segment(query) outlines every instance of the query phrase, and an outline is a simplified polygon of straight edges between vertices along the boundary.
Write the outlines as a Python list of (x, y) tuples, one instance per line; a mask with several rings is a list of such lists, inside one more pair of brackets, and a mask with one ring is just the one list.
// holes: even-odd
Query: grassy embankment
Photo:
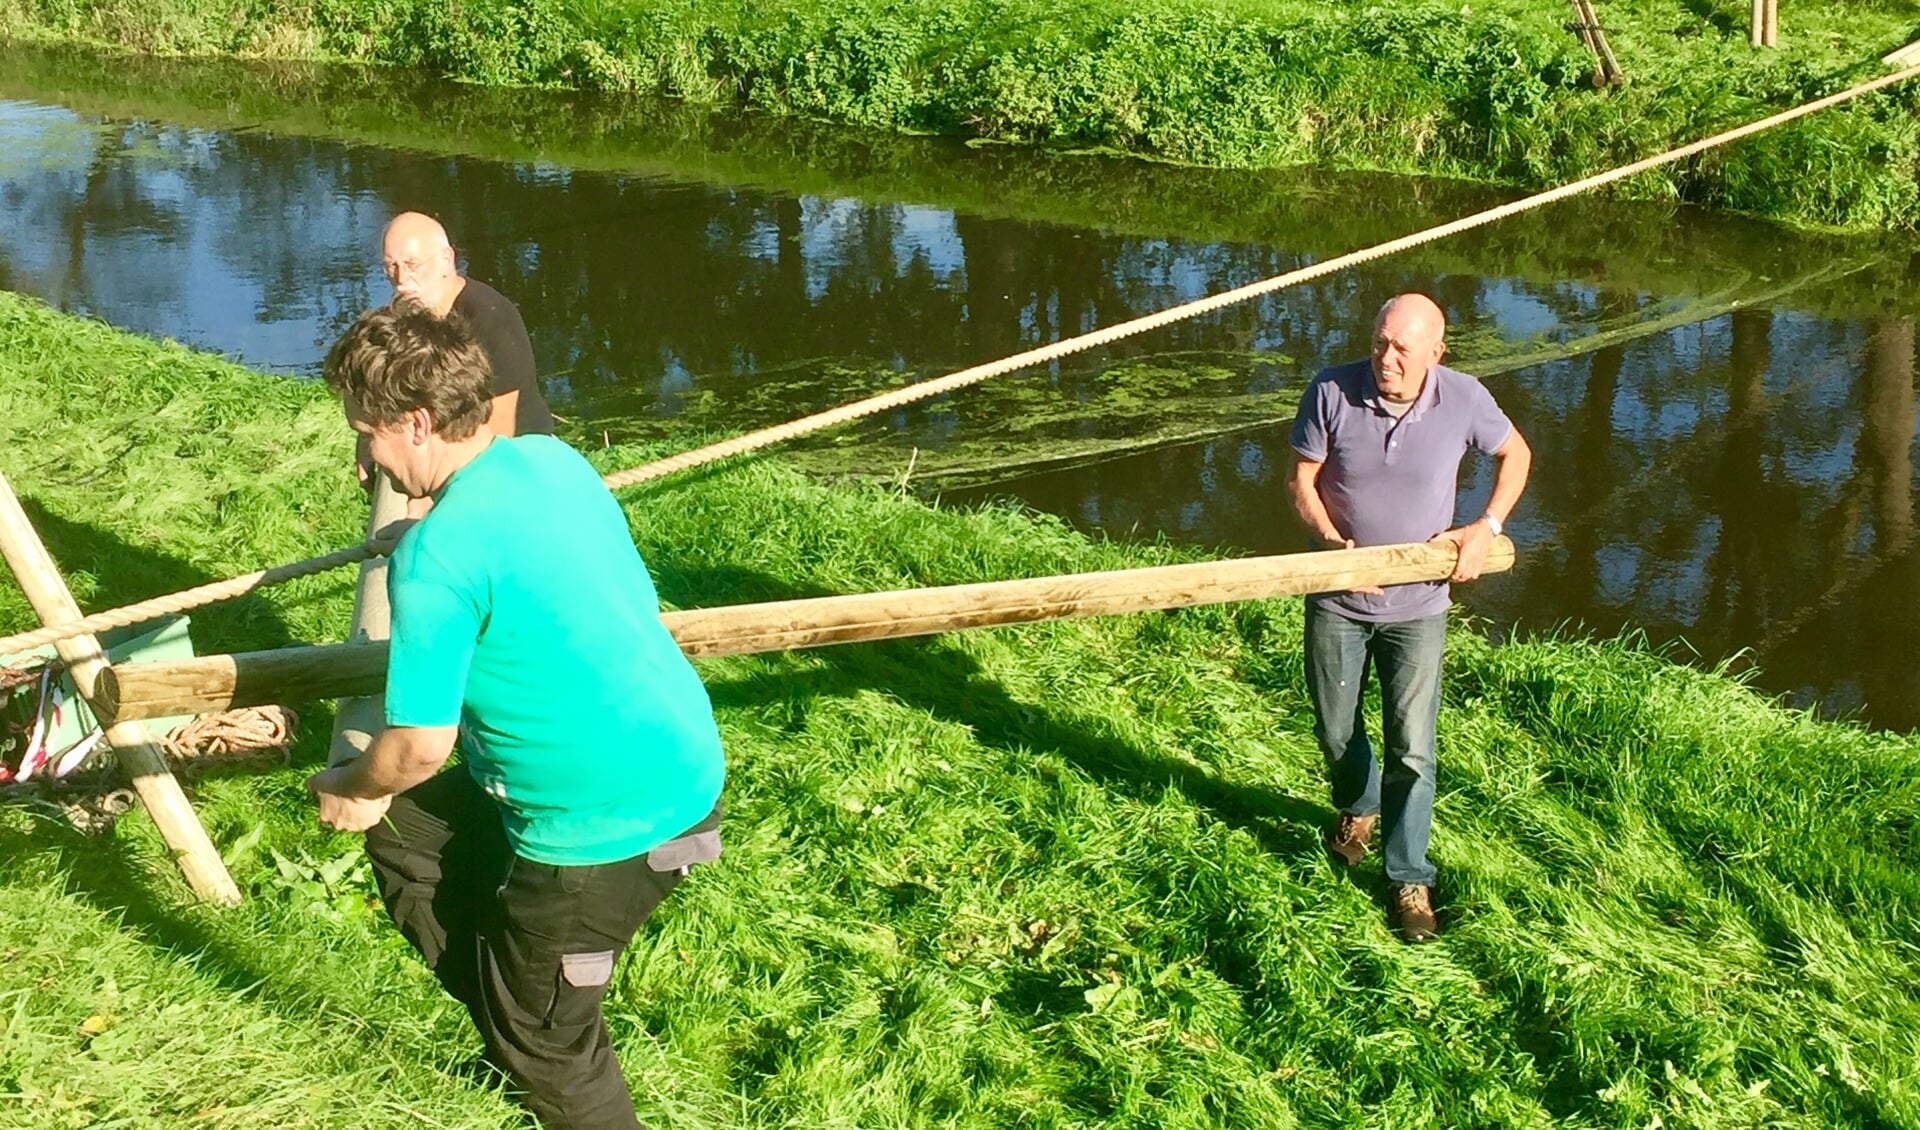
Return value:
[[(1445, 767), (1436, 846), (1446, 938), (1411, 950), (1386, 934), (1369, 865), (1356, 881), (1329, 871), (1314, 837), (1325, 810), (1298, 666), (1298, 602), (1275, 602), (702, 664), (731, 753), (727, 857), (670, 900), (619, 973), (609, 1013), (643, 1116), (664, 1126), (1312, 1125), (1879, 1126), (1920, 1124), (1920, 962), (1910, 927), (1920, 909), (1920, 740), (1820, 723), (1626, 644), (1535, 641), (1496, 647), (1457, 632), (1441, 725)], [(250, 897), (238, 911), (190, 907), (150, 824), (131, 816), (107, 839), (82, 839), (29, 808), (0, 809), (0, 1126), (512, 1126), (512, 1108), (450, 1070), (473, 1050), (463, 1024), (368, 905), (354, 841), (315, 828), (299, 782), (321, 753), (327, 716), (316, 707), (303, 724), (292, 770), (200, 785), (199, 810)], [(357, 504), (341, 470), (348, 437), (324, 391), (80, 322), (0, 293), (0, 425), (8, 471), (89, 607), (339, 545), (355, 534)], [(764, 460), (633, 491), (623, 501), (668, 600), (688, 605), (1141, 564), (1176, 554), (1090, 543), (1048, 520), (1003, 510), (946, 513), (880, 491), (826, 490)], [(349, 606), (346, 577), (311, 580), (196, 617), (197, 644), (207, 652), (337, 636)], [(27, 620), (10, 585), (0, 596), (0, 629)], [(616, 448), (595, 458), (627, 465), (643, 453)]]
[[(1301, 165), (1414, 172), (1529, 187), (1555, 183), (1654, 152), (1879, 73), (1876, 57), (1920, 34), (1920, 16), (1909, 3), (1839, 3), (1788, 13), (1780, 50), (1759, 52), (1744, 45), (1744, 9), (1674, 0), (1619, 0), (1603, 9), (1631, 85), (1603, 95), (1587, 85), (1588, 64), (1559, 7), (1522, 0), (1348, 8), (1285, 0), (1187, 0), (1143, 8), (1112, 0), (1063, 9), (1026, 0), (766, 0), (750, 5), (704, 0), (641, 4), (626, 0), (396, 0), (376, 5), (334, 0), (237, 6), (213, 0), (0, 0), (0, 24), (18, 37), (106, 43), (148, 52), (355, 60), (429, 70), (486, 85), (543, 85), (663, 93), (698, 103), (814, 117), (888, 130), (939, 133), (1060, 148), (1116, 150), (1180, 162), (1250, 168)], [(1805, 224), (1908, 229), (1920, 226), (1920, 93), (1911, 87), (1819, 116), (1677, 169), (1647, 175), (1625, 192), (1686, 200)]]

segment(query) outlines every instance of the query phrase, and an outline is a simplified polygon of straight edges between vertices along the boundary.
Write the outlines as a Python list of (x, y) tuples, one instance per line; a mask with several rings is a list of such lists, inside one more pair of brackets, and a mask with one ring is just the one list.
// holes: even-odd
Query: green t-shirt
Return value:
[(671, 839), (705, 817), (718, 799), (725, 770), (708, 695), (660, 620), (656, 592), (617, 504), (588, 463), (560, 440), (536, 435), (495, 440), (442, 487), (429, 514), (399, 541), (388, 574), (393, 626), (384, 715), (389, 726), (460, 726), (467, 769), (502, 808), (506, 830), (518, 856), (551, 865), (590, 865), (627, 859)]

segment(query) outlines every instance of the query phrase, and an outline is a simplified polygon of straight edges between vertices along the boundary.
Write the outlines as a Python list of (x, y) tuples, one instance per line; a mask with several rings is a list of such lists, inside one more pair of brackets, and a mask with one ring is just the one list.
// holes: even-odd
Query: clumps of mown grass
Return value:
[[(670, 897), (619, 968), (607, 1012), (642, 1117), (659, 1126), (1117, 1126), (1883, 1126), (1920, 1122), (1912, 1065), (1920, 1051), (1920, 964), (1905, 928), (1920, 908), (1914, 824), (1920, 739), (1825, 723), (1768, 702), (1734, 680), (1670, 663), (1635, 641), (1486, 640), (1462, 623), (1453, 635), (1441, 722), (1440, 943), (1408, 949), (1386, 931), (1377, 863), (1334, 873), (1317, 843), (1327, 804), (1302, 683), (1299, 602), (1273, 601), (702, 662), (729, 755), (724, 854)], [(0, 1080), (26, 1125), (120, 1118), (126, 1126), (205, 1124), (384, 1125), (402, 1107), (432, 1125), (511, 1125), (502, 1099), (455, 1068), (476, 1049), (464, 1021), (365, 899), (340, 898), (357, 844), (317, 829), (299, 781), (323, 755), (325, 711), (313, 712), (286, 772), (202, 783), (195, 800), (249, 900), (230, 913), (192, 907), (150, 823), (133, 816), (106, 839), (81, 839), (24, 808), (0, 809), (0, 951), (33, 975), (5, 981)], [(632, 489), (621, 500), (667, 601), (690, 606), (1151, 564), (1191, 557), (1175, 547), (1107, 545), (1013, 507), (942, 511), (879, 488), (827, 489), (762, 458)], [(139, 441), (81, 477), (23, 472), (29, 502), (67, 517), (69, 542), (119, 535), (118, 501), (135, 481), (164, 501), (144, 515), (154, 558), (191, 562), (203, 546), (245, 548), (247, 514), (210, 511), (147, 466), (146, 447), (174, 442), (134, 410), (194, 395), (224, 407), (194, 419), (263, 441), (325, 400), (321, 390), (263, 379), (0, 297), (0, 404), (70, 379), (88, 390), (34, 423), (36, 442), (64, 452), (128, 426)], [(181, 482), (223, 483), (260, 457), (229, 442), (172, 461)], [(338, 631), (345, 603), (276, 592), (261, 600), (282, 623)], [(94, 1014), (125, 1018), (122, 1043), (83, 1034)], [(246, 624), (208, 624), (203, 651), (247, 634)], [(608, 470), (665, 449), (598, 451)], [(258, 470), (263, 493), (309, 479)], [(106, 357), (126, 376), (88, 375)]]
[[(100, 323), (67, 318), (36, 302), (0, 291), (0, 412), (6, 432), (4, 469), (85, 608), (111, 607), (354, 544), (364, 531), (352, 469), (352, 441), (335, 398), (321, 386), (255, 374), (213, 356), (172, 344), (158, 346)], [(351, 575), (337, 573), (293, 582), (271, 600), (252, 596), (192, 614), (231, 649), (270, 647), (296, 640), (338, 638), (341, 609), (351, 607)], [(8, 589), (0, 597), (7, 616), (26, 615), (24, 602)]]
[[(1245, 168), (1308, 165), (1421, 173), (1538, 188), (1629, 162), (1833, 91), (1878, 73), (1877, 57), (1913, 37), (1912, 17), (1889, 6), (1836, 5), (1795, 15), (1778, 51), (1753, 51), (1736, 21), (1675, 0), (1625, 0), (1607, 9), (1615, 49), (1633, 81), (1605, 94), (1588, 84), (1592, 65), (1556, 8), (1514, 0), (1478, 4), (1324, 5), (1288, 0), (1187, 0), (1144, 7), (1105, 0), (1068, 11), (1023, 0), (773, 0), (746, 6), (715, 0), (636, 4), (620, 0), (396, 0), (372, 6), (345, 0), (241, 6), (193, 0), (0, 0), (0, 13), (18, 34), (111, 43), (148, 52), (350, 59), (435, 72), (475, 83), (628, 91), (895, 131), (939, 133), (1060, 148), (1115, 150), (1178, 162)], [(1642, 176), (1618, 192), (1677, 199), (1821, 226), (1910, 229), (1919, 223), (1920, 97), (1910, 89), (1884, 93), (1684, 166)]]
[[(510, 1127), (523, 1125), (520, 1114), (500, 1096), (480, 1089), (451, 1087), (433, 1062), (394, 1051), (413, 1035), (407, 1022), (394, 1029), (322, 998), (291, 1009), (241, 982), (241, 970), (220, 955), (186, 952), (148, 935), (94, 895), (68, 893), (72, 878), (54, 865), (45, 841), (61, 837), (50, 829), (34, 829), (26, 843), (9, 814), (0, 814), (0, 837), (14, 863), (39, 853), (28, 875), (12, 868), (0, 887), (0, 950), (7, 962), (6, 986), (0, 993), (8, 1020), (0, 1040), (0, 1080), (6, 1094), (0, 1125), (25, 1127), (159, 1127), (198, 1126)], [(259, 985), (302, 972), (297, 947), (282, 947), (286, 965), (248, 970)], [(335, 967), (330, 972), (343, 981), (376, 971)]]
[[(1920, 1032), (1907, 998), (1916, 970), (1898, 931), (1920, 905), (1909, 870), (1915, 741), (1817, 721), (1775, 706), (1731, 680), (1675, 665), (1630, 642), (1539, 641), (1495, 646), (1457, 635), (1443, 726), (1443, 798), (1436, 846), (1449, 941), (1440, 951), (1408, 951), (1386, 937), (1370, 885), (1327, 875), (1314, 835), (1326, 812), (1298, 662), (1298, 607), (1290, 602), (983, 633), (925, 644), (731, 662), (709, 676), (722, 707), (752, 706), (732, 812), (796, 860), (788, 890), (757, 872), (740, 880), (795, 919), (777, 967), (815, 967), (839, 992), (792, 980), (772, 1040), (803, 1016), (808, 1032), (863, 1000), (883, 1014), (901, 949), (920, 948), (916, 1001), (974, 1034), (983, 1064), (1014, 1060), (999, 1026), (1024, 1011), (1028, 1054), (1060, 1057), (1057, 1117), (1233, 1124), (1201, 1062), (1264, 1113), (1246, 1123), (1339, 1120), (1380, 1105), (1408, 1124), (1535, 1122), (1836, 1125), (1910, 1121), (1918, 1109), (1907, 1077)], [(858, 564), (870, 588), (1111, 566), (1121, 548), (1087, 545), (1058, 525), (1005, 509), (951, 515), (912, 507), (843, 525), (874, 498), (847, 491), (817, 503), (772, 471), (738, 494), (672, 489), (634, 511), (638, 535), (659, 562), (695, 536), (739, 578), (792, 577), (818, 555)], [(793, 1085), (825, 1069), (790, 1049), (779, 1062)], [(954, 526), (992, 554), (947, 552)], [(871, 985), (845, 985), (845, 961), (873, 968)], [(701, 592), (695, 604), (776, 594)], [(1834, 796), (1835, 764), (1856, 781)], [(866, 955), (879, 931), (887, 960)]]

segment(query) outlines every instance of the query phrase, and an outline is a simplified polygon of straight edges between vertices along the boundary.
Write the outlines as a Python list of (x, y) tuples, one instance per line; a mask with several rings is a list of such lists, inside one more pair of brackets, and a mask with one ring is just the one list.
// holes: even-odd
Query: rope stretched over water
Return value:
[(1088, 350), (1463, 232), (1603, 186), (1785, 123), (1920, 74), (1920, 64), (1712, 137), (1429, 229), (1149, 315), (953, 373), (607, 476), (606, 481), (612, 490), (751, 451), (975, 384), (990, 378)]
[[(602, 477), (612, 491), (756, 450), (1117, 341), (1451, 236), (1667, 165), (1919, 76), (1918, 64), (1704, 139), (1432, 228), (1152, 314), (778, 425)], [(360, 561), (370, 555), (365, 546), (354, 546), (316, 557), (0, 639), (0, 654), (207, 605), (270, 585)]]

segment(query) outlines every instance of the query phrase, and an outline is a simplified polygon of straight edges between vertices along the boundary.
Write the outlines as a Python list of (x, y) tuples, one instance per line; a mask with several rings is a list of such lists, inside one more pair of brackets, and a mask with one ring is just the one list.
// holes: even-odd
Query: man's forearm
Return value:
[(1530, 473), (1531, 449), (1516, 431), (1494, 456), (1495, 464), (1494, 482), (1486, 508), (1486, 512), (1503, 524), (1521, 497)]
[(1319, 504), (1316, 496), (1310, 496), (1311, 505), (1296, 501), (1296, 512), (1316, 540), (1326, 545), (1337, 548), (1344, 546), (1347, 539), (1342, 531), (1335, 526), (1323, 505)]
[(1288, 495), (1296, 514), (1314, 537), (1324, 543), (1336, 546), (1344, 545), (1346, 538), (1344, 533), (1335, 526), (1317, 490), (1318, 466), (1298, 466), (1288, 480)]
[(337, 781), (344, 795), (371, 799), (398, 794), (434, 776), (451, 755), (454, 729), (391, 727), (382, 731), (362, 756), (339, 767)]

